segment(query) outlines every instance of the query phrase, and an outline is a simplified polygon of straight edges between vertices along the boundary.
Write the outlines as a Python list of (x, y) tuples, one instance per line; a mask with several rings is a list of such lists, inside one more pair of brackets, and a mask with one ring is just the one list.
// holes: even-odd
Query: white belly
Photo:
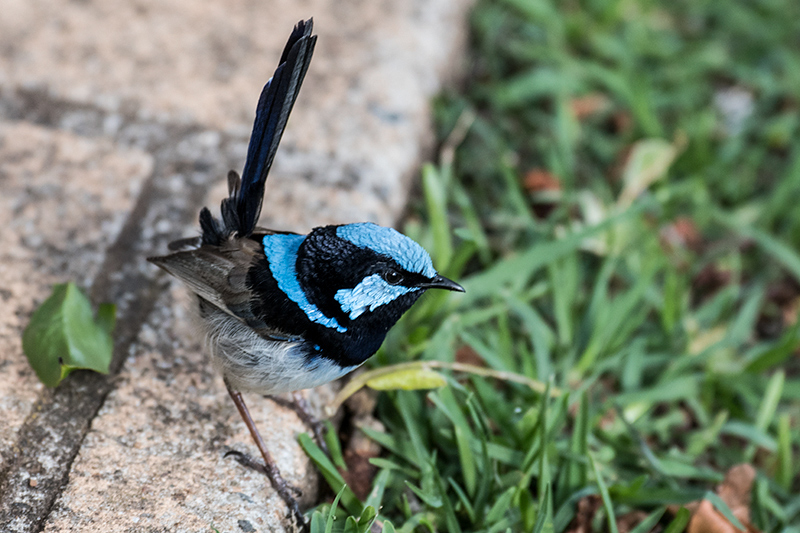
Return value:
[(207, 348), (212, 356), (214, 364), (226, 379), (232, 388), (242, 392), (252, 392), (260, 394), (274, 394), (310, 388), (335, 380), (354, 370), (357, 366), (343, 367), (324, 357), (320, 357), (310, 360), (306, 357), (307, 349), (304, 341), (265, 340), (245, 324), (223, 311), (215, 309), (212, 316), (208, 316), (202, 321)]

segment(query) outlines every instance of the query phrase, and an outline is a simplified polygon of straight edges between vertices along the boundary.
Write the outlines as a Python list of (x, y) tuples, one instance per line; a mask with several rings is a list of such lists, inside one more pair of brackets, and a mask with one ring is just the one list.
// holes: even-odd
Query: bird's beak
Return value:
[(427, 289), (430, 288), (436, 288), (460, 292), (465, 292), (465, 289), (459, 284), (443, 276), (437, 274), (431, 281), (420, 284), (419, 287)]

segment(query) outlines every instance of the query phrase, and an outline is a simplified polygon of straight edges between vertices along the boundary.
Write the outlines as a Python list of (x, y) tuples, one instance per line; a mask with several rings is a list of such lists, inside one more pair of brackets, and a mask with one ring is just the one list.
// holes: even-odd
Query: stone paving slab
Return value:
[(0, 199), (0, 273), (2, 286), (0, 292), (0, 382), (0, 471), (16, 441), (16, 431), (29, 415), (43, 388), (22, 354), (21, 345), (22, 332), (35, 305), (48, 296), (52, 284), (72, 279), (85, 287), (98, 274), (105, 250), (115, 240), (144, 180), (152, 171), (152, 157), (141, 151), (120, 149), (107, 139), (89, 139), (66, 132), (42, 128), (28, 123), (0, 121), (0, 183), (3, 191)]
[(144, 119), (197, 122), (215, 129), (248, 135), (258, 93), (273, 69), (293, 23), (313, 15), (319, 40), (313, 60), (278, 157), (268, 194), (279, 194), (276, 200), (290, 202), (275, 215), (265, 212), (265, 221), (286, 224), (285, 214), (294, 215), (288, 222), (307, 229), (323, 223), (371, 220), (390, 225), (405, 204), (411, 168), (407, 162), (418, 160), (425, 141), (430, 141), (427, 101), (444, 79), (454, 74), (464, 39), (463, 17), (468, 0), (365, 1), (333, 2), (329, 0), (196, 2), (189, 0), (110, 0), (98, 1), (4, 0), (0, 31), (0, 86), (45, 87), (54, 98), (99, 106), (111, 112), (133, 106)]
[[(7, 0), (0, 21), (0, 191), (0, 333), (0, 505), (0, 532), (109, 531), (283, 531), (285, 511), (264, 479), (221, 457), (229, 447), (256, 454), (221, 381), (193, 342), (185, 291), (144, 260), (146, 256), (164, 252), (170, 239), (195, 234), (197, 212), (202, 205), (218, 206), (228, 168), (241, 170), (257, 97), (295, 21), (313, 15), (320, 42), (268, 183), (262, 225), (305, 232), (315, 225), (368, 220), (391, 225), (404, 207), (410, 178), (430, 143), (428, 101), (444, 81), (457, 73), (464, 40), (464, 16), (470, 0), (329, 2), (324, 0), (199, 2), (185, 0)], [(48, 294), (51, 283), (76, 280), (96, 303), (110, 300), (118, 305), (118, 324), (110, 376), (78, 371), (54, 390), (43, 389), (26, 365), (19, 338), (31, 312)], [(289, 479), (306, 487), (305, 498), (314, 501), (316, 476), (294, 439), (304, 428), (294, 415), (257, 396), (247, 402)], [(322, 387), (308, 397), (319, 405), (332, 390)]]

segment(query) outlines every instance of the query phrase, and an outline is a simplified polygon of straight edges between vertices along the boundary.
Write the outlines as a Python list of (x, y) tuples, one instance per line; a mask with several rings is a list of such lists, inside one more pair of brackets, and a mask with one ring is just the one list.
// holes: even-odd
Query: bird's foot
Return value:
[(328, 447), (324, 438), (327, 428), (325, 422), (318, 419), (314, 414), (305, 398), (299, 392), (293, 392), (291, 401), (283, 398), (271, 395), (265, 396), (280, 406), (293, 410), (303, 422), (311, 429), (318, 444), (326, 455), (330, 455)]
[(270, 480), (271, 485), (288, 507), (290, 511), (290, 517), (298, 531), (309, 532), (309, 527), (296, 499), (294, 498), (302, 496), (302, 491), (297, 487), (287, 482), (281, 475), (277, 467), (270, 468), (245, 453), (234, 450), (228, 450), (224, 455), (225, 458), (232, 457), (241, 465), (263, 474)]
[[(233, 457), (240, 465), (260, 473), (268, 477), (273, 487), (285, 501), (281, 493), (282, 487), (294, 494), (294, 497), (301, 497), (303, 493), (301, 489), (287, 482), (280, 474), (277, 468), (271, 469), (264, 464), (247, 454), (236, 450), (229, 450), (224, 453), (224, 458)], [(286, 503), (292, 507), (288, 500)], [(298, 502), (294, 502), (295, 506)]]

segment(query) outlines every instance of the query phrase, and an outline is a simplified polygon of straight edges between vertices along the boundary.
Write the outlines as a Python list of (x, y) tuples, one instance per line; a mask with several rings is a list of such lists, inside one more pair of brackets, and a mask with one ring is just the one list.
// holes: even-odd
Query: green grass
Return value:
[[(594, 494), (600, 500), (590, 524), (593, 531), (617, 531), (619, 519), (641, 510), (638, 530), (683, 531), (691, 515), (680, 505), (706, 497), (723, 515), (733, 516), (714, 490), (732, 466), (745, 462), (756, 467), (749, 521), (766, 532), (800, 532), (800, 327), (796, 321), (800, 282), (800, 28), (800, 4), (789, 0), (755, 2), (479, 0), (472, 17), (474, 67), (462, 91), (441, 95), (436, 106), (442, 158), (422, 172), (422, 198), (405, 231), (428, 248), (440, 272), (464, 283), (467, 294), (429, 294), (399, 322), (372, 363), (377, 367), (412, 361), (468, 362), (487, 368), (493, 376), (443, 370), (449, 385), (431, 391), (381, 391), (376, 414), (386, 430), (365, 430), (384, 450), (368, 501), (362, 501), (343, 486), (342, 476), (309, 439), (303, 442), (338, 496), (334, 510), (326, 503), (315, 512), (315, 531), (364, 531), (376, 508), (386, 531), (565, 531), (576, 516), (579, 501)], [(750, 114), (737, 121), (714, 104), (726, 93), (750, 103)], [(559, 190), (532, 190), (523, 183), (532, 169), (559, 182)]]

